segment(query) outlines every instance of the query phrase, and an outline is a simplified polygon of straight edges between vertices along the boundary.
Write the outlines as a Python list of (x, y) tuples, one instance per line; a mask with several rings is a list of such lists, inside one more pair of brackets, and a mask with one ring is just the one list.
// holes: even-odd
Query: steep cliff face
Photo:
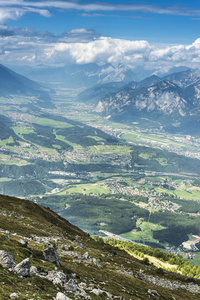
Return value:
[(100, 100), (96, 108), (96, 112), (102, 112), (106, 114), (119, 114), (126, 111), (130, 112), (130, 109), (133, 114), (138, 111), (149, 112), (159, 112), (168, 115), (172, 114), (177, 113), (183, 116), (187, 114), (191, 106), (183, 90), (175, 84), (167, 80), (155, 84), (149, 87), (137, 88), (138, 89), (125, 88), (114, 94), (111, 94), (106, 96)]
[[(161, 78), (154, 76), (147, 78), (140, 82), (131, 82), (120, 89), (118, 91), (106, 94), (101, 98), (96, 106), (95, 111), (103, 115), (119, 122), (132, 122), (138, 119), (146, 118), (157, 122), (165, 129), (173, 132), (200, 135), (199, 123), (200, 101), (200, 75), (199, 71), (188, 70), (182, 72), (169, 75)], [(179, 122), (179, 126), (173, 127), (172, 124)]]

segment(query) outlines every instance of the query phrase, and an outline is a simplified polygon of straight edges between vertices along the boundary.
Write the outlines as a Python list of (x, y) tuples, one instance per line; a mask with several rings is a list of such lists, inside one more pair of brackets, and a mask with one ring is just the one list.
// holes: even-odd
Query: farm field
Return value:
[(143, 221), (144, 220), (138, 219), (137, 223), (136, 224), (137, 227), (136, 230), (132, 230), (131, 232), (128, 232), (120, 235), (123, 237), (130, 240), (138, 242), (145, 244), (145, 242), (159, 243), (159, 241), (153, 238), (153, 231), (160, 230), (164, 229), (165, 227), (152, 223)]

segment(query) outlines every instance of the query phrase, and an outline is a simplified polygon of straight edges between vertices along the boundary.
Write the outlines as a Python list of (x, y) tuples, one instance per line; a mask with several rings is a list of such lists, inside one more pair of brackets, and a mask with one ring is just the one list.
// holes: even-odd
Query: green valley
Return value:
[[(139, 129), (138, 124), (126, 125), (113, 122), (96, 114), (85, 104), (76, 102), (76, 95), (69, 97), (69, 93), (51, 96), (54, 108), (43, 108), (31, 97), (25, 97), (26, 109), (21, 110), (22, 100), (13, 95), (12, 105), (5, 106), (5, 99), (1, 98), (4, 116), (1, 117), (4, 130), (0, 142), (0, 193), (9, 195), (13, 195), (26, 198), (50, 208), (91, 234), (102, 235), (104, 231), (117, 234), (126, 239), (162, 248), (169, 246), (178, 246), (187, 240), (188, 234), (200, 235), (199, 219), (200, 209), (200, 190), (199, 186), (200, 176), (200, 161), (196, 155), (199, 141), (187, 136), (174, 137), (163, 133), (153, 133)], [(176, 226), (176, 234), (174, 238), (174, 226)], [(132, 139), (133, 135), (138, 139)]]

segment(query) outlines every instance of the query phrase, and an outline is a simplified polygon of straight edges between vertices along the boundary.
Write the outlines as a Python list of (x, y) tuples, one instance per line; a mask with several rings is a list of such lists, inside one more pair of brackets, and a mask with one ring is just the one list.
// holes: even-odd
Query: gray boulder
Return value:
[(0, 250), (0, 265), (5, 268), (10, 269), (12, 269), (15, 265), (13, 258), (13, 256), (7, 252), (3, 250)]
[(60, 266), (58, 255), (56, 249), (52, 247), (48, 247), (50, 248), (46, 248), (43, 252), (43, 253), (45, 260), (46, 260), (50, 262), (54, 263), (58, 266)]
[(70, 300), (72, 299), (68, 297), (63, 294), (64, 293), (58, 292), (56, 298), (56, 300)]
[(20, 239), (19, 242), (23, 245), (21, 246), (27, 247), (29, 243), (28, 242), (27, 240)]
[(63, 286), (66, 284), (66, 276), (63, 272), (59, 271), (58, 272), (56, 271), (49, 271), (47, 276), (45, 277), (52, 282), (54, 283), (52, 284), (57, 284)]
[(30, 263), (29, 258), (27, 258), (25, 259), (14, 267), (14, 272), (20, 276), (25, 277), (29, 277), (30, 275)]
[(30, 275), (33, 276), (37, 275), (38, 273), (37, 267), (33, 266), (31, 266), (30, 269)]

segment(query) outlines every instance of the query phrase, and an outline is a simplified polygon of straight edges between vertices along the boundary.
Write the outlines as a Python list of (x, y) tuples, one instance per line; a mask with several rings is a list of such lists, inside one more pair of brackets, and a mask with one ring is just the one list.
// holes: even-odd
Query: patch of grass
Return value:
[(159, 241), (153, 238), (153, 231), (160, 230), (164, 229), (165, 227), (153, 223), (141, 221), (142, 222), (137, 222), (137, 227), (141, 229), (138, 231), (137, 231), (138, 229), (122, 234), (121, 236), (128, 239), (135, 241), (141, 241), (145, 242), (146, 241), (156, 243)]
[(10, 165), (15, 165), (20, 166), (31, 165), (31, 163), (25, 160), (20, 160), (13, 158), (14, 159), (9, 159), (2, 162), (3, 164)]
[(109, 194), (110, 192), (109, 188), (100, 184), (96, 183), (92, 184), (80, 184), (72, 186), (70, 186), (66, 189), (65, 189), (56, 195), (75, 194), (73, 193), (86, 195), (93, 194), (97, 195), (104, 194)]
[(69, 144), (69, 145), (73, 147), (75, 151), (80, 152), (78, 151), (83, 151), (84, 148), (80, 145), (78, 143), (74, 143), (67, 140), (64, 136), (60, 135), (56, 135), (57, 139), (58, 139)]
[(187, 200), (193, 200), (200, 201), (200, 191), (196, 190), (189, 191), (185, 190), (187, 191), (185, 191), (177, 190), (173, 192), (179, 197)]
[(21, 135), (25, 134), (34, 133), (34, 131), (31, 127), (25, 126), (27, 127), (21, 126), (16, 126), (12, 127), (12, 128), (17, 135)]
[(0, 182), (4, 182), (11, 181), (13, 179), (6, 177), (2, 177), (1, 179), (0, 177)]
[(36, 122), (36, 123), (40, 125), (53, 127), (58, 128), (66, 128), (73, 127), (73, 125), (66, 122), (59, 121), (51, 119), (45, 118), (38, 118)]
[(106, 155), (114, 155), (114, 154), (122, 156), (125, 155), (130, 155), (131, 150), (129, 146), (119, 145), (94, 145), (96, 146), (91, 146), (89, 147), (89, 151), (95, 154)]
[(13, 137), (10, 136), (8, 139), (0, 140), (0, 146), (3, 147), (9, 144), (14, 142)]
[(92, 138), (96, 141), (104, 141), (106, 140), (98, 136), (88, 136), (86, 137)]
[(157, 161), (161, 164), (159, 165), (167, 166), (167, 162), (166, 158), (158, 158)]

